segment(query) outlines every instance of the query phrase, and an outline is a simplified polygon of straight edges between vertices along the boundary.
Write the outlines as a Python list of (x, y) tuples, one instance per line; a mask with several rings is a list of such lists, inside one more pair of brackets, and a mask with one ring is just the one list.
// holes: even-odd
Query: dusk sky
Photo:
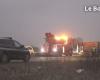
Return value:
[(96, 12), (93, 11), (89, 12), (85, 12), (84, 8), (86, 7), (84, 6), (100, 6), (100, 0), (0, 0), (0, 37), (6, 37), (10, 36), (12, 37), (23, 44), (28, 45), (40, 46), (43, 42), (45, 35), (46, 32), (51, 32), (55, 34), (59, 34), (66, 33), (71, 35), (74, 37), (80, 37), (88, 41), (100, 41), (100, 11), (96, 11)]

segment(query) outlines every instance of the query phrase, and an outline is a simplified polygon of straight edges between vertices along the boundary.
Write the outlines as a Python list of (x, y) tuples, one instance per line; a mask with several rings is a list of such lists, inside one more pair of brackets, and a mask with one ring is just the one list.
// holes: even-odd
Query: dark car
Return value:
[(10, 37), (2, 37), (4, 38), (0, 38), (0, 61), (5, 62), (9, 62), (9, 61), (14, 59), (19, 60), (20, 59), (25, 61), (29, 61), (30, 57), (30, 53), (29, 52), (25, 47), (15, 40), (14, 40)]

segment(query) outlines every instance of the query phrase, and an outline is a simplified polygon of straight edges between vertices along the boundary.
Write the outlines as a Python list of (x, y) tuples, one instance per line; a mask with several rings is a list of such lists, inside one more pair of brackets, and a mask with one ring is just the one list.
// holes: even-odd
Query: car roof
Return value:
[(12, 37), (0, 37), (0, 39), (12, 39)]

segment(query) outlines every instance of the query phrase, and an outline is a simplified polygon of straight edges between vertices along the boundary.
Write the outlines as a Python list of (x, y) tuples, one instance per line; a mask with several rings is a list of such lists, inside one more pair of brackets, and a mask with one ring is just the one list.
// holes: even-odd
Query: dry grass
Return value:
[[(100, 80), (100, 62), (98, 61), (91, 61), (85, 60), (87, 61), (83, 61), (73, 62), (74, 61), (60, 62), (57, 61), (53, 62), (32, 62), (28, 63), (18, 62), (13, 62), (6, 64), (0, 64), (0, 80)], [(84, 71), (79, 73), (76, 72), (77, 69), (84, 69)]]

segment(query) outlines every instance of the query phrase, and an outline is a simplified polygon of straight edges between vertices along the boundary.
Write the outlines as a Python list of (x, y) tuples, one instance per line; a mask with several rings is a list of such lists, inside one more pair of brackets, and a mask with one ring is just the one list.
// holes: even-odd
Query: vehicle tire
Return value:
[(24, 62), (29, 62), (30, 58), (30, 54), (26, 54), (28, 55), (25, 55)]
[(1, 58), (1, 62), (5, 63), (9, 62), (9, 60), (8, 55), (4, 54), (3, 54)]

